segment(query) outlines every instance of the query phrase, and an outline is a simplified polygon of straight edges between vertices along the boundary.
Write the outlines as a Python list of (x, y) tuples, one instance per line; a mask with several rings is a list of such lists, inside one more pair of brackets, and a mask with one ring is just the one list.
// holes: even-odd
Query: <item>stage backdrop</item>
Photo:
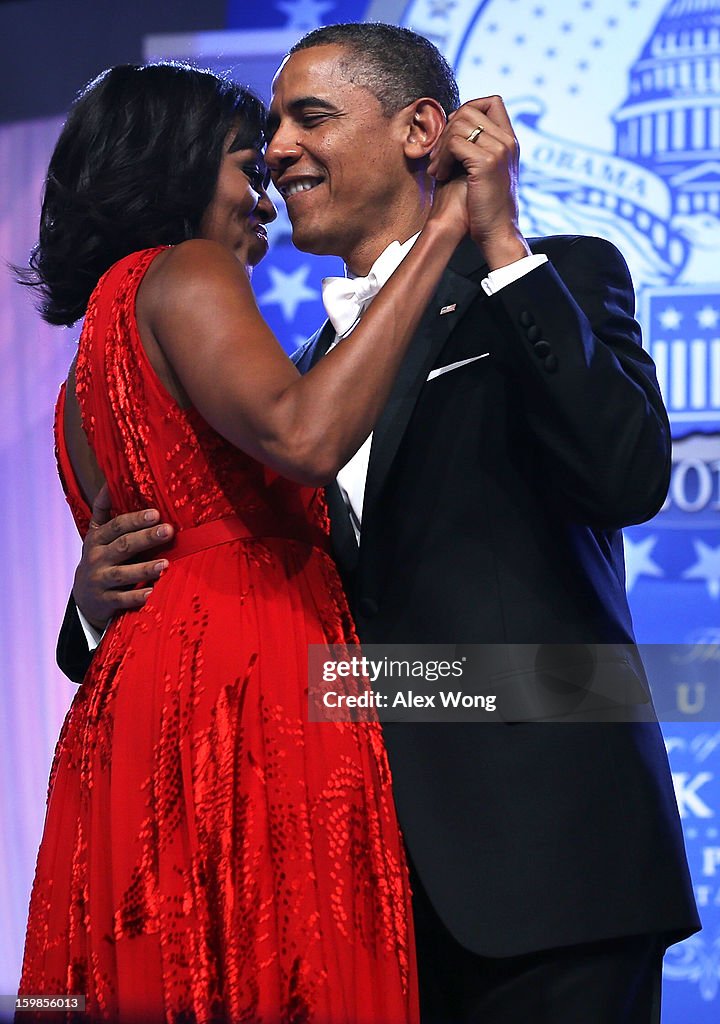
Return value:
[[(230, 1), (227, 32), (146, 38), (146, 58), (181, 57), (231, 72), (268, 96), (271, 75), (293, 39), (316, 25), (346, 20), (385, 20), (409, 26), (433, 39), (456, 69), (464, 99), (499, 91), (504, 97), (522, 145), (523, 170), (520, 197), (526, 234), (581, 232), (609, 237), (625, 253), (635, 281), (646, 344), (657, 364), (675, 435), (671, 495), (656, 520), (626, 532), (628, 583), (639, 639), (647, 644), (703, 643), (704, 660), (681, 670), (664, 725), (704, 931), (668, 953), (664, 996), (666, 1024), (711, 1024), (720, 1012), (720, 727), (716, 717), (720, 636), (720, 0), (567, 0), (560, 4), (531, 0), (389, 0), (271, 0), (262, 6)], [(47, 328), (33, 314), (26, 295), (5, 275), (0, 282), (0, 341), (3, 393), (0, 411), (0, 490), (4, 509), (0, 556), (6, 572), (6, 595), (0, 610), (3, 698), (0, 709), (0, 993), (13, 994), (17, 983), (28, 894), (41, 827), (47, 775), (54, 742), (74, 689), (53, 667), (53, 645), (79, 548), (54, 472), (50, 412), (78, 333)], [(61, 118), (0, 127), (0, 251), (4, 259), (22, 261), (33, 240), (43, 173)], [(272, 232), (272, 252), (253, 279), (263, 311), (289, 351), (321, 322), (319, 279), (339, 264), (294, 253), (283, 208)]]

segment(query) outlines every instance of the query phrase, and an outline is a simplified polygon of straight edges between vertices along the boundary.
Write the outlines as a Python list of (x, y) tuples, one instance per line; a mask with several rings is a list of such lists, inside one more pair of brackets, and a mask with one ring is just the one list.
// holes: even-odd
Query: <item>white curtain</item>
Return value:
[(63, 119), (54, 118), (0, 126), (0, 528), (0, 560), (2, 599), (0, 603), (0, 867), (0, 994), (17, 992), (29, 893), (42, 826), (49, 768), (60, 726), (75, 689), (54, 666), (54, 647), (80, 544), (55, 471), (52, 434), (53, 406), (72, 356), (78, 331), (45, 326), (33, 308), (31, 295), (14, 282), (8, 263), (24, 263), (36, 238), (44, 173)]

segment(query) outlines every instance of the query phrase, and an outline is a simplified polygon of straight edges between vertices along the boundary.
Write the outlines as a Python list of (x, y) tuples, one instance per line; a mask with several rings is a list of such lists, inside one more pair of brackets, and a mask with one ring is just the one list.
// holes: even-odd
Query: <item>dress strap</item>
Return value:
[(252, 539), (258, 541), (274, 538), (297, 541), (329, 552), (329, 539), (323, 531), (309, 522), (285, 523), (276, 529), (265, 525), (261, 531), (250, 528), (239, 516), (230, 516), (177, 531), (173, 543), (162, 551), (162, 557), (172, 561), (178, 560), (206, 549), (219, 546), (240, 539)]

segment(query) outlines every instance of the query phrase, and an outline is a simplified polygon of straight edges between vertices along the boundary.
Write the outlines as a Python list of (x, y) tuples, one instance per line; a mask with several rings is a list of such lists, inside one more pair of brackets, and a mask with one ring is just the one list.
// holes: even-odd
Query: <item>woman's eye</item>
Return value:
[(269, 172), (264, 169), (262, 171), (259, 167), (252, 165), (248, 165), (241, 168), (248, 179), (254, 191), (261, 192), (265, 190), (269, 181)]
[(261, 174), (257, 174), (252, 181), (254, 191), (259, 193), (265, 190), (264, 178)]
[(257, 192), (258, 185), (261, 184), (262, 180), (259, 169), (248, 164), (246, 164), (242, 169), (243, 173), (255, 190)]

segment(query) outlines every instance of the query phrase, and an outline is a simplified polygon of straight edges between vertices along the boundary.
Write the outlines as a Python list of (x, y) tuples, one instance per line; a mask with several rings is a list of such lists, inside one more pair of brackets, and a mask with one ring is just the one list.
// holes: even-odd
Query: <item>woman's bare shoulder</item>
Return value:
[(229, 292), (235, 302), (245, 299), (254, 305), (248, 277), (243, 265), (226, 249), (217, 242), (198, 238), (185, 241), (160, 253), (150, 266), (138, 291), (138, 313), (152, 317), (154, 312), (159, 312), (170, 304), (176, 309), (193, 309), (197, 303), (204, 307), (210, 302), (217, 301), (219, 292)]
[(163, 259), (154, 261), (159, 264), (158, 273), (164, 277), (167, 283), (178, 281), (184, 283), (195, 280), (206, 280), (219, 274), (225, 276), (229, 273), (233, 278), (248, 277), (242, 265), (229, 250), (217, 242), (196, 237), (170, 247), (162, 255)]

